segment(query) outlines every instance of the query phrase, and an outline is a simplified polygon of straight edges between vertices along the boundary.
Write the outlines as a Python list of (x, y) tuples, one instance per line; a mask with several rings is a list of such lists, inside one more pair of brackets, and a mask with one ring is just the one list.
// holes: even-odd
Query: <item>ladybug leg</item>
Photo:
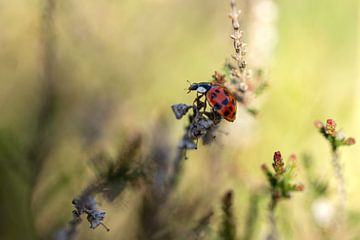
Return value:
[(201, 98), (205, 95), (202, 93), (197, 93), (197, 96), (193, 102), (193, 107), (194, 105), (197, 109), (201, 110), (200, 109), (204, 107), (203, 105), (205, 104), (201, 101)]
[(204, 107), (204, 114), (206, 112), (207, 104), (207, 100), (205, 96)]
[(201, 96), (200, 97), (198, 92), (197, 94), (197, 97), (194, 99), (193, 104), (194, 105), (198, 105), (199, 99)]

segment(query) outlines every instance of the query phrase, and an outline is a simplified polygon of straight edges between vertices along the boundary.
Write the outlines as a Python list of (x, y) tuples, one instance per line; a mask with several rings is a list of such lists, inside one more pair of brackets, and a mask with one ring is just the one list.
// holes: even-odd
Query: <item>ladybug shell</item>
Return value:
[(212, 82), (211, 87), (208, 91), (207, 90), (206, 97), (210, 105), (213, 107), (214, 111), (218, 112), (225, 120), (232, 122), (235, 120), (237, 107), (235, 99), (232, 93), (224, 86), (217, 83), (213, 83)]

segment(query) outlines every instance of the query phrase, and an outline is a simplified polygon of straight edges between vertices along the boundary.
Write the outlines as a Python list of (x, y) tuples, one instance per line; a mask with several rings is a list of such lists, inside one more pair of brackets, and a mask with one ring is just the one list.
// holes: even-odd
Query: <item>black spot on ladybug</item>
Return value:
[(217, 102), (214, 106), (214, 110), (216, 111), (220, 109), (221, 109), (222, 106), (218, 103)]
[(216, 93), (220, 93), (220, 90), (218, 89), (215, 90)]
[(223, 90), (225, 95), (228, 96), (229, 96), (229, 92), (225, 89)]
[(235, 99), (233, 97), (232, 102), (232, 104), (235, 105)]
[(224, 115), (226, 118), (230, 113), (230, 111), (229, 110), (225, 110)]
[(223, 105), (227, 105), (229, 101), (228, 98), (225, 98), (222, 102)]
[(212, 99), (216, 98), (217, 97), (216, 93), (211, 93), (210, 96)]
[(228, 109), (231, 113), (233, 110), (233, 109), (230, 105), (230, 107), (228, 107)]

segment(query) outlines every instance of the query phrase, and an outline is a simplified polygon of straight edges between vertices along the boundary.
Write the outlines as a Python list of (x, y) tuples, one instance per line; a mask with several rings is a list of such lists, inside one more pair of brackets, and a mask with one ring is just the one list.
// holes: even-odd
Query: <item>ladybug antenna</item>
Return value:
[[(183, 89), (186, 90), (188, 90), (187, 94), (188, 93), (190, 93), (192, 91), (188, 88)], [(192, 83), (188, 80), (186, 80), (189, 84), (191, 87)]]

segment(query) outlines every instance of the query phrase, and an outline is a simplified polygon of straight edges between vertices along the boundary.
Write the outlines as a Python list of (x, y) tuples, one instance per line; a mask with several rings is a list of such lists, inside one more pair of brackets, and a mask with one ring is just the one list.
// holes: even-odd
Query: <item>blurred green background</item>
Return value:
[[(214, 70), (221, 70), (223, 63), (234, 52), (229, 35), (232, 31), (229, 18), (229, 1), (189, 0), (109, 0), (103, 1), (71, 0), (25, 1), (0, 1), (0, 203), (2, 218), (0, 228), (1, 239), (47, 239), (71, 218), (71, 200), (96, 176), (88, 161), (90, 155), (97, 151), (104, 151), (114, 156), (119, 146), (126, 146), (126, 136), (138, 133), (149, 135), (159, 118), (164, 118), (168, 126), (169, 144), (175, 148), (186, 121), (176, 121), (170, 108), (171, 104), (192, 101), (194, 94), (186, 94), (187, 82), (209, 81)], [(212, 206), (219, 210), (221, 196), (227, 189), (233, 189), (235, 194), (235, 210), (239, 237), (245, 232), (245, 219), (249, 206), (249, 196), (267, 182), (259, 168), (262, 163), (271, 164), (273, 151), (281, 150), (285, 157), (295, 152), (299, 157), (304, 153), (312, 154), (316, 176), (330, 184), (329, 202), (336, 199), (336, 183), (333, 178), (329, 147), (314, 127), (312, 121), (333, 118), (349, 135), (358, 139), (360, 134), (359, 21), (359, 1), (311, 0), (279, 1), (262, 0), (244, 1), (237, 1), (243, 12), (241, 22), (248, 51), (249, 68), (263, 68), (271, 85), (262, 97), (254, 102), (261, 112), (254, 119), (241, 107), (235, 123), (223, 123), (219, 139), (213, 146), (200, 146), (198, 150), (189, 152), (180, 183), (173, 196), (181, 202), (200, 198), (202, 209)], [(106, 223), (112, 230), (107, 234), (103, 229), (89, 230), (86, 220), (79, 226), (78, 239), (136, 239), (138, 217), (139, 193), (131, 189), (111, 204), (102, 201), (101, 208), (107, 211)], [(286, 239), (319, 239), (322, 233), (311, 221), (309, 193), (305, 190), (279, 206), (279, 232)], [(359, 148), (358, 144), (340, 150), (348, 192), (349, 238), (360, 238)], [(262, 238), (266, 232), (266, 198), (260, 204), (260, 211), (254, 239)], [(300, 165), (298, 180), (306, 184), (304, 171)]]

